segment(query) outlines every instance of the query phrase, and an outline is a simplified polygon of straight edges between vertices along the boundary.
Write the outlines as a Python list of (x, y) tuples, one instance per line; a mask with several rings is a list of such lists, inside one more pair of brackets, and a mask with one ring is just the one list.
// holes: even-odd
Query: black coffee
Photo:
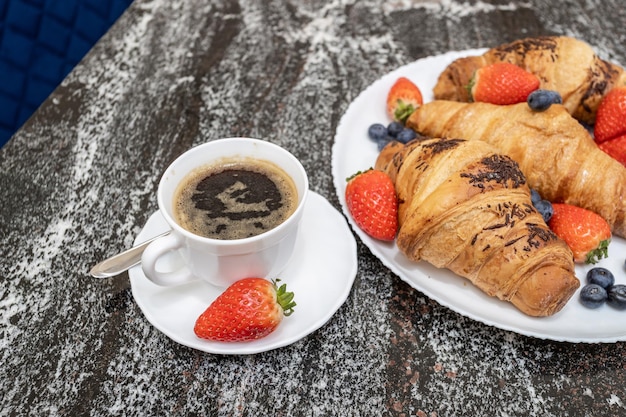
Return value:
[(179, 224), (192, 233), (206, 237), (224, 240), (240, 239), (257, 235), (274, 228), (284, 221), (294, 212), (298, 202), (298, 194), (292, 179), (279, 167), (270, 162), (253, 159), (232, 159), (195, 170), (186, 177), (177, 188), (174, 198), (174, 216)]

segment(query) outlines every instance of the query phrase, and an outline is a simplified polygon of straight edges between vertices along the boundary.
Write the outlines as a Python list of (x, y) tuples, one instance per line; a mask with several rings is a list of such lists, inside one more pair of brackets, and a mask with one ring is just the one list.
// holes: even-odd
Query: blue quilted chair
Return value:
[(14, 133), (31, 115), (132, 2), (132, 0), (0, 0), (0, 147), (4, 145)]

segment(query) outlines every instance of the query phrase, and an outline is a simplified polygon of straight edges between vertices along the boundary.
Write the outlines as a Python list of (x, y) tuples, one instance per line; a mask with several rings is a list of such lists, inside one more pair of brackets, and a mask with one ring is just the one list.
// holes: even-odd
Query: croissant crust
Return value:
[(558, 91), (562, 96), (564, 106), (576, 119), (591, 124), (595, 121), (595, 116), (601, 99), (614, 87), (626, 85), (626, 73), (622, 67), (599, 58), (587, 43), (570, 37), (560, 36), (547, 36), (521, 39), (490, 49), (480, 56), (473, 56), (460, 58), (451, 63), (440, 75), (433, 91), (435, 99), (469, 102), (470, 98), (466, 87), (477, 69), (496, 62), (511, 62), (538, 76), (540, 83), (540, 88)]
[(560, 105), (553, 105), (544, 112), (533, 112), (526, 103), (506, 106), (501, 106), (484, 103), (465, 103), (438, 100), (424, 104), (411, 115), (406, 125), (425, 135), (435, 137), (461, 137), (465, 139), (485, 141), (516, 161), (525, 175), (530, 187), (536, 189), (542, 197), (553, 202), (563, 202), (586, 208), (601, 215), (609, 224), (613, 233), (618, 236), (626, 237), (626, 168), (597, 147), (588, 131)]
[(403, 145), (393, 141), (382, 150), (376, 162), (376, 168), (388, 173), (394, 182), (399, 201), (399, 228), (397, 243), (399, 250), (413, 261), (424, 260), (439, 268), (446, 268), (467, 279), (487, 294), (510, 302), (523, 312), (532, 316), (549, 316), (561, 310), (580, 284), (574, 275), (573, 255), (566, 244), (552, 233), (530, 201), (530, 192), (524, 176), (515, 162), (485, 142), (456, 139), (427, 139)]

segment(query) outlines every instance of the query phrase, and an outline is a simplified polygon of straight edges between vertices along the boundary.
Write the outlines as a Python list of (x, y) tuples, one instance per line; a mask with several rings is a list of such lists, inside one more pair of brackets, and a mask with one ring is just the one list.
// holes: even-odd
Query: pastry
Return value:
[(541, 112), (532, 111), (526, 103), (504, 106), (481, 103), (464, 103), (438, 100), (425, 104), (414, 112), (407, 121), (408, 126), (424, 135), (438, 137), (457, 137), (488, 142), (517, 162), (527, 179), (529, 186), (537, 190), (543, 198), (553, 202), (563, 202), (591, 210), (602, 216), (610, 224), (613, 234), (626, 238), (626, 168), (598, 148), (588, 131), (569, 115), (563, 105), (552, 105), (548, 110)]
[(574, 273), (573, 255), (568, 246), (551, 231), (531, 203), (530, 192), (523, 174), (516, 163), (485, 142), (456, 139), (427, 139), (411, 141), (406, 146), (394, 141), (388, 144), (378, 156), (375, 167), (385, 172), (392, 178), (399, 199), (398, 216), (399, 228), (396, 242), (400, 251), (412, 261), (424, 260), (439, 268), (446, 268), (470, 281), (487, 294), (512, 303), (521, 311), (531, 316), (550, 316), (561, 310), (579, 286), (579, 282)]
[(484, 66), (497, 62), (508, 62), (513, 63), (538, 76), (540, 80), (540, 88), (558, 91), (562, 97), (564, 106), (576, 119), (590, 124), (594, 122), (598, 105), (604, 95), (616, 85), (626, 85), (626, 72), (619, 66), (600, 59), (588, 44), (574, 38), (562, 36), (552, 36), (521, 39), (490, 49), (480, 56), (473, 56), (460, 58), (451, 63), (440, 75), (433, 91), (435, 99), (461, 101), (466, 102), (470, 101), (467, 89), (470, 80), (476, 70)]

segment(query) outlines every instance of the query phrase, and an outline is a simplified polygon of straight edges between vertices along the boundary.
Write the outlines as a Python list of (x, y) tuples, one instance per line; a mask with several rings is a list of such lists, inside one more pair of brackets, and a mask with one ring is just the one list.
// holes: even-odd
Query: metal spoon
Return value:
[(92, 268), (89, 273), (96, 278), (108, 278), (119, 274), (140, 263), (142, 254), (146, 247), (153, 241), (169, 234), (171, 231), (167, 231), (149, 240), (111, 257), (99, 263)]

